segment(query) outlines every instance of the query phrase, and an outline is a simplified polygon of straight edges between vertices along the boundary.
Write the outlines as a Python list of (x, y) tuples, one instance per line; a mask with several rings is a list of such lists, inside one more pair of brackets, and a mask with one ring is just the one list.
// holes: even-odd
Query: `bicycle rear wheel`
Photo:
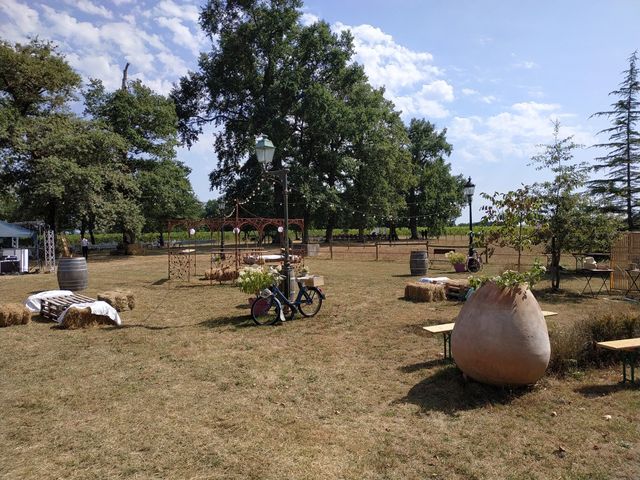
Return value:
[(323, 300), (322, 295), (318, 288), (314, 287), (307, 287), (305, 292), (303, 294), (298, 307), (299, 310), (304, 317), (312, 317), (316, 315), (320, 309), (322, 305)]
[(482, 265), (481, 261), (477, 258), (471, 257), (468, 258), (467, 266), (467, 270), (472, 273), (476, 273), (482, 269)]
[(254, 322), (258, 325), (262, 325), (273, 324), (279, 320), (280, 316), (280, 306), (274, 295), (269, 295), (271, 296), (257, 298), (252, 305), (251, 310), (251, 316)]

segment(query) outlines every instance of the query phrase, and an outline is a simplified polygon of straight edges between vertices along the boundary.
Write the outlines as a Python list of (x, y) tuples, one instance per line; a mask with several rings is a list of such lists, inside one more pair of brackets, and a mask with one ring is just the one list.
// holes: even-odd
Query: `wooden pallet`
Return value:
[(452, 300), (465, 301), (467, 293), (470, 287), (466, 284), (455, 282), (447, 282), (445, 285), (445, 293), (447, 298)]
[(70, 294), (72, 295), (67, 295), (45, 298), (41, 299), (41, 315), (46, 318), (53, 321), (57, 321), (58, 317), (70, 306), (73, 304), (80, 303), (95, 302), (95, 299), (79, 294)]

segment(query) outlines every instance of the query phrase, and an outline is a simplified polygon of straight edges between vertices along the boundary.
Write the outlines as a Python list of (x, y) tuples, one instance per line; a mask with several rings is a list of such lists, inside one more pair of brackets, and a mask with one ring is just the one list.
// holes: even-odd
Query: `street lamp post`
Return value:
[(222, 221), (220, 229), (220, 259), (224, 260), (225, 259), (224, 250), (224, 230), (225, 212), (224, 212), (226, 205), (224, 199), (219, 200), (219, 207), (221, 215)]
[(472, 198), (475, 190), (475, 186), (472, 182), (470, 176), (467, 182), (464, 186), (464, 194), (467, 198), (469, 207), (469, 257), (473, 257), (473, 236), (472, 209)]
[(291, 282), (292, 274), (289, 252), (288, 223), (288, 169), (284, 168), (280, 170), (267, 170), (272, 161), (275, 151), (275, 147), (271, 141), (263, 134), (256, 142), (256, 152), (258, 160), (267, 174), (277, 177), (283, 187), (284, 213), (284, 242), (285, 246), (284, 265), (283, 265), (285, 280), (284, 293), (288, 300), (292, 298)]

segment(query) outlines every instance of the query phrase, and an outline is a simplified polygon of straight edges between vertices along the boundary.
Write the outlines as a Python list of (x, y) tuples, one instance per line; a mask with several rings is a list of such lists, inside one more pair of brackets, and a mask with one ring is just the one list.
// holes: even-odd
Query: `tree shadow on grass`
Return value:
[(151, 285), (157, 286), (162, 285), (169, 281), (169, 279), (167, 278), (162, 278), (152, 283)]
[(419, 275), (403, 274), (394, 274), (396, 275), (392, 275), (392, 277), (397, 278), (419, 278), (423, 277), (423, 275)]
[(555, 292), (548, 288), (544, 289), (534, 290), (534, 294), (537, 300), (543, 302), (550, 304), (566, 304), (568, 303), (579, 304), (584, 302), (594, 297), (570, 291), (562, 290)]
[(439, 411), (451, 415), (459, 411), (471, 410), (497, 404), (505, 405), (522, 396), (532, 391), (531, 387), (512, 388), (491, 386), (464, 379), (462, 374), (455, 365), (451, 364), (439, 370), (433, 375), (423, 380), (410, 389), (406, 396), (397, 401), (401, 403), (410, 403), (418, 406), (424, 411)]
[(224, 317), (211, 318), (202, 322), (198, 323), (198, 325), (204, 327), (214, 329), (223, 326), (233, 326), (237, 328), (245, 328), (255, 326), (253, 327), (257, 326), (253, 321), (250, 315), (245, 315), (241, 316), (222, 316)]
[(588, 398), (602, 397), (626, 390), (635, 390), (640, 391), (640, 384), (637, 379), (635, 383), (624, 383), (620, 382), (615, 384), (593, 385), (587, 385), (576, 388), (574, 391)]

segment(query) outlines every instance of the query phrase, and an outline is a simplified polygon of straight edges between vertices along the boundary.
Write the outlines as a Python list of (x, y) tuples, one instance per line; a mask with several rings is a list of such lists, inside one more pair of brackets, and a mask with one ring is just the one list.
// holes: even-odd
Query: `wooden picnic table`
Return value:
[(623, 379), (622, 383), (627, 383), (627, 377), (626, 368), (628, 363), (630, 370), (630, 383), (635, 383), (635, 365), (638, 359), (638, 352), (640, 349), (640, 338), (631, 338), (631, 339), (597, 342), (596, 345), (597, 347), (621, 352), (623, 364)]

